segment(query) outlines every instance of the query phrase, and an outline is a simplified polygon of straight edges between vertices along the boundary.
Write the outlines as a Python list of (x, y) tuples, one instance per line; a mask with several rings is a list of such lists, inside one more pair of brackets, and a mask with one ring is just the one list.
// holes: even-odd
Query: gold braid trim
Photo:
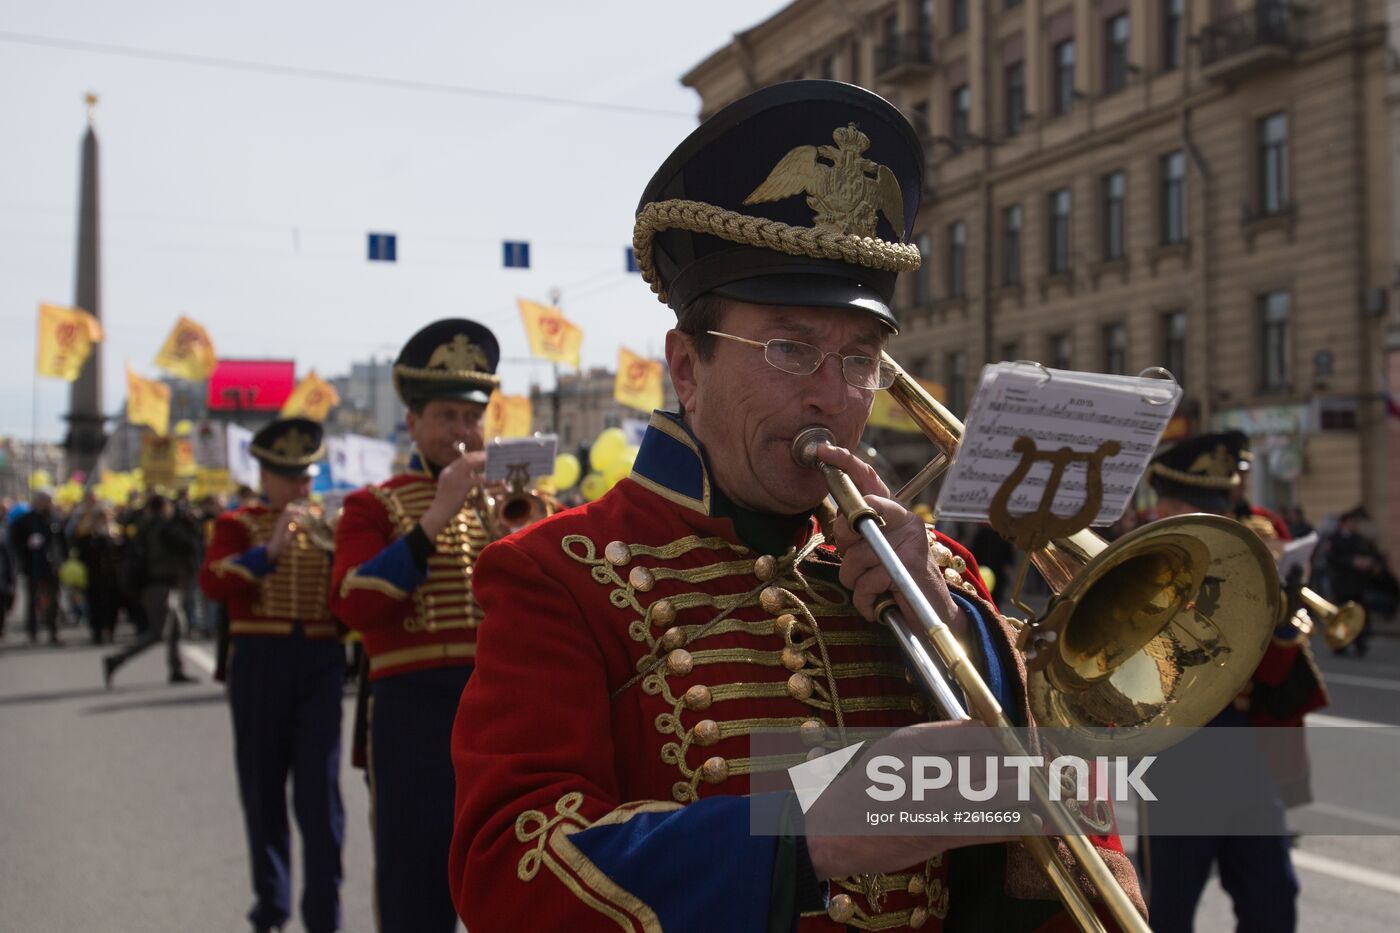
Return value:
[(499, 375), (482, 371), (419, 368), (400, 364), (394, 367), (393, 376), (414, 379), (444, 381), (454, 381), (470, 383), (480, 383), (498, 387), (500, 381)]
[(642, 277), (663, 302), (668, 301), (653, 261), (653, 238), (658, 233), (672, 228), (712, 235), (731, 242), (769, 249), (789, 255), (841, 261), (853, 265), (893, 272), (907, 272), (919, 269), (921, 257), (917, 246), (850, 234), (793, 226), (769, 219), (754, 217), (693, 200), (674, 199), (646, 204), (635, 220), (633, 244), (635, 258)]

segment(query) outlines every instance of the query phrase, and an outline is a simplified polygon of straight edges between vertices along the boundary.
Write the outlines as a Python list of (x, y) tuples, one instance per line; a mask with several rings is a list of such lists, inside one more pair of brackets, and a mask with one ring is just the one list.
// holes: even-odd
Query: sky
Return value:
[[(786, 0), (708, 0), (703, 4), (613, 0), (497, 3), (339, 0), (245, 0), (237, 5), (163, 0), (50, 0), (0, 5), (0, 371), (0, 436), (61, 440), (68, 384), (33, 376), (37, 304), (74, 302), (79, 158), (89, 89), (100, 95), (94, 121), (101, 149), (102, 316), (105, 332), (104, 408), (119, 413), (125, 396), (124, 362), (155, 376), (152, 358), (181, 313), (207, 326), (220, 356), (295, 358), (299, 376), (313, 367), (324, 377), (346, 372), (351, 361), (390, 357), (417, 327), (449, 315), (474, 318), (492, 327), (501, 342), (503, 389), (516, 394), (553, 378), (545, 365), (531, 364), (515, 299), (545, 300), (558, 287), (564, 313), (584, 329), (583, 366), (614, 366), (619, 344), (658, 357), (673, 316), (624, 265), (637, 199), (652, 173), (696, 124), (700, 98), (678, 78), (731, 38), (784, 6)], [(397, 233), (397, 264), (367, 262), (366, 234)], [(503, 270), (501, 242), (530, 241), (532, 269)], [(475, 95), (427, 85), (584, 101), (589, 107)], [(231, 60), (273, 66), (256, 72), (169, 58)], [(287, 74), (288, 67), (384, 80), (348, 80)]]

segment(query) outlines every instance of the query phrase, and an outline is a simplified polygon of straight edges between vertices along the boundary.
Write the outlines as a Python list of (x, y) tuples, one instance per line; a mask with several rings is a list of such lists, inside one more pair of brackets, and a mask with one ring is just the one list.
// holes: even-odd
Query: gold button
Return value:
[(606, 560), (613, 565), (619, 567), (624, 566), (630, 562), (631, 558), (630, 549), (624, 542), (618, 540), (611, 542), (607, 545), (604, 552)]
[(666, 664), (668, 670), (671, 674), (681, 676), (687, 675), (692, 671), (694, 664), (693, 659), (689, 652), (679, 648), (672, 651), (667, 655)]
[(838, 923), (847, 923), (855, 917), (856, 907), (853, 899), (847, 894), (842, 893), (831, 897), (827, 912), (830, 919)]
[(706, 760), (701, 768), (701, 775), (703, 780), (708, 783), (715, 784), (722, 782), (729, 777), (729, 767), (727, 762), (723, 757), (716, 756)]
[(781, 662), (784, 667), (790, 671), (801, 671), (806, 665), (806, 660), (801, 651), (793, 647), (789, 646), (782, 649), (780, 656)]
[(703, 685), (695, 685), (687, 689), (683, 697), (683, 702), (688, 709), (698, 711), (708, 709), (712, 703), (712, 695), (710, 689)]
[(652, 572), (643, 566), (638, 566), (629, 571), (628, 580), (631, 586), (636, 590), (640, 592), (648, 592), (655, 586), (655, 578)]
[(814, 687), (811, 677), (803, 673), (793, 673), (787, 681), (787, 691), (790, 697), (799, 700), (805, 700), (811, 697)]
[(686, 637), (684, 631), (679, 627), (672, 627), (663, 634), (660, 640), (660, 644), (663, 650), (670, 651), (683, 647), (686, 642)]
[(660, 626), (669, 625), (676, 618), (676, 611), (672, 602), (666, 599), (661, 599), (652, 604), (649, 611), (652, 623)]
[(797, 623), (796, 617), (789, 613), (784, 613), (776, 618), (775, 623), (775, 631), (786, 638), (791, 636)]
[(944, 569), (943, 573), (946, 583), (950, 586), (959, 586), (962, 581), (961, 575), (950, 567)]
[(953, 556), (951, 562), (951, 567), (960, 574), (966, 571), (967, 567), (965, 560), (959, 556)]
[(761, 581), (766, 582), (771, 580), (776, 576), (777, 568), (777, 562), (775, 558), (770, 555), (762, 555), (756, 559), (754, 567), (755, 576)]
[(909, 894), (915, 896), (922, 895), (926, 889), (926, 883), (924, 877), (919, 874), (911, 876), (906, 889)]
[(813, 761), (826, 755), (826, 749), (820, 747), (816, 747), (809, 750), (806, 755), (806, 761)]
[(930, 548), (931, 553), (936, 565), (941, 568), (948, 567), (953, 558), (953, 554), (949, 548), (938, 542), (934, 542)]
[(693, 730), (695, 743), (701, 746), (711, 746), (717, 743), (720, 737), (720, 730), (718, 724), (713, 719), (705, 719), (697, 723)]
[(911, 911), (909, 923), (910, 927), (916, 929), (921, 927), (927, 922), (929, 914), (928, 910), (922, 906), (917, 906)]
[(803, 743), (810, 747), (822, 744), (826, 739), (826, 725), (820, 720), (812, 719), (804, 722), (799, 726), (799, 734)]
[(764, 610), (775, 614), (781, 611), (785, 606), (786, 599), (781, 589), (775, 586), (770, 586), (763, 589), (760, 595), (760, 604)]
[(975, 584), (969, 581), (964, 581), (962, 584), (962, 588), (970, 595), (979, 595)]

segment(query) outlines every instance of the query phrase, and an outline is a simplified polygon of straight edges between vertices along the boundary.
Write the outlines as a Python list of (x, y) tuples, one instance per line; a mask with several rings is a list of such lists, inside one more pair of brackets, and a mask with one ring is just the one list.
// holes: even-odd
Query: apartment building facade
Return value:
[[(938, 382), (955, 413), (967, 405), (983, 363), (1029, 358), (1057, 368), (1126, 373), (1162, 365), (1186, 390), (1172, 434), (1238, 427), (1250, 434), (1257, 459), (1250, 493), (1266, 505), (1303, 504), (1315, 518), (1365, 502), (1400, 515), (1400, 476), (1390, 467), (1389, 448), (1400, 445), (1385, 393), (1387, 366), (1398, 374), (1396, 284), (1393, 117), (1386, 0), (1314, 2), (1194, 0), (797, 0), (696, 65), (681, 80), (701, 95), (703, 116), (759, 86), (800, 77), (827, 77), (867, 86), (901, 107), (926, 142), (926, 187), (915, 236), (926, 263), (902, 283), (896, 304), (904, 326), (891, 351), (913, 373)], [(880, 449), (905, 473), (922, 464), (922, 444), (885, 437)]]

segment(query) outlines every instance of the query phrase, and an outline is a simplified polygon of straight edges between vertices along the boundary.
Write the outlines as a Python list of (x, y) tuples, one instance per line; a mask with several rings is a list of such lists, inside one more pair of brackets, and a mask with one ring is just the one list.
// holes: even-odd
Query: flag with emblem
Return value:
[(103, 339), (101, 326), (95, 317), (82, 309), (40, 303), (38, 319), (38, 336), (36, 360), (37, 376), (57, 378), (71, 382), (77, 379), (95, 344)]
[(152, 428), (159, 437), (168, 434), (170, 410), (170, 387), (160, 382), (142, 377), (127, 363), (127, 393), (126, 416), (129, 423), (135, 425), (146, 425)]
[(663, 374), (661, 362), (644, 358), (624, 348), (619, 348), (619, 356), (614, 388), (614, 397), (617, 402), (625, 406), (648, 412), (661, 408), (664, 403)]
[(578, 369), (583, 332), (564, 317), (558, 308), (520, 299), (518, 303), (533, 355), (559, 363), (566, 363)]
[(208, 380), (217, 365), (216, 353), (210, 337), (203, 326), (185, 316), (180, 316), (154, 360), (155, 365), (168, 374), (177, 378), (196, 382)]
[[(898, 404), (886, 389), (875, 392), (872, 409), (866, 426), (884, 428), (907, 433), (920, 433), (921, 429)], [(942, 385), (932, 381), (917, 378), (914, 380), (940, 402), (944, 401), (945, 391)]]
[(295, 387), (281, 409), (280, 416), (284, 418), (303, 417), (319, 422), (324, 421), (331, 409), (340, 403), (340, 398), (334, 387), (319, 377), (313, 368)]
[(530, 397), (506, 395), (497, 390), (492, 394), (483, 419), (483, 427), (484, 435), (487, 440), (500, 437), (526, 437), (532, 433), (532, 410)]

